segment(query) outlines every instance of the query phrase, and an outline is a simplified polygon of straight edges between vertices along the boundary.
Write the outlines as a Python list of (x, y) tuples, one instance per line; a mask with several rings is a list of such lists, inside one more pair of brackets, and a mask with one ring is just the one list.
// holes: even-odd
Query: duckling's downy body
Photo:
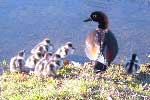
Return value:
[(30, 55), (27, 59), (25, 63), (25, 67), (31, 69), (29, 70), (34, 70), (35, 67), (37, 63), (42, 57), (42, 53), (39, 51), (35, 53)]
[(34, 73), (34, 74), (39, 75), (41, 75), (43, 71), (43, 70), (47, 63), (49, 63), (49, 61), (51, 58), (53, 54), (52, 52), (48, 52), (46, 53), (45, 53), (44, 57), (39, 60), (35, 66)]
[(132, 54), (132, 56), (131, 60), (130, 60), (126, 63), (124, 67), (127, 73), (130, 74), (135, 74), (140, 68), (140, 62), (136, 54)]
[(19, 51), (17, 56), (11, 58), (10, 63), (10, 72), (22, 72), (24, 70), (25, 60), (25, 52), (26, 51), (22, 50), (20, 51)]
[(44, 67), (42, 73), (42, 75), (47, 76), (45, 75), (52, 76), (50, 75), (55, 76), (56, 76), (57, 71), (63, 66), (63, 60), (59, 54), (54, 54), (50, 60)]
[(65, 58), (69, 55), (74, 53), (75, 49), (72, 43), (71, 42), (67, 42), (67, 43), (64, 44), (66, 45), (59, 47), (61, 48), (58, 48), (56, 52), (55, 53), (55, 54), (59, 54), (61, 57), (62, 58), (64, 59)]
[(53, 49), (53, 45), (51, 43), (50, 39), (46, 38), (44, 40), (39, 43), (31, 50), (31, 54), (33, 54), (37, 52), (38, 51), (40, 51), (42, 54), (43, 57), (45, 53), (49, 51), (52, 51)]

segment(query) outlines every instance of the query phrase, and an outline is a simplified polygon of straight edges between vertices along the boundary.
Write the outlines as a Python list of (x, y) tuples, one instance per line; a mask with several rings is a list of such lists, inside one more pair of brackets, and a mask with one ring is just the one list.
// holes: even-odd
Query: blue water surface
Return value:
[(119, 45), (119, 53), (114, 62), (119, 63), (124, 60), (128, 57), (130, 57), (132, 53), (137, 53), (139, 57), (143, 63), (150, 61), (150, 58), (147, 57), (150, 53), (150, 0), (0, 0), (0, 61), (4, 59), (10, 60), (11, 57), (15, 55), (20, 50), (24, 48), (27, 52), (26, 56), (28, 56), (30, 51), (33, 47), (37, 43), (46, 37), (50, 38), (56, 49), (63, 44), (68, 41), (72, 41), (76, 48), (76, 52), (69, 58), (72, 60), (83, 62), (88, 60), (85, 55), (84, 50), (84, 42), (86, 37), (89, 32), (94, 30), (97, 26), (97, 24), (92, 22), (86, 23), (82, 21), (89, 16), (92, 11), (103, 11), (107, 14), (109, 18), (110, 24), (109, 28), (110, 28), (117, 38)]

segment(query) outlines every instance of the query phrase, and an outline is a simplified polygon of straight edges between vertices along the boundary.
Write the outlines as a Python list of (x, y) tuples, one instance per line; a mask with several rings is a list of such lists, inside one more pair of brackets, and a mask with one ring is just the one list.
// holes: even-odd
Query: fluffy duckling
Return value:
[(52, 57), (53, 53), (52, 52), (49, 52), (45, 53), (44, 57), (38, 61), (35, 67), (34, 72), (35, 75), (41, 75), (43, 71), (44, 67), (45, 65), (46, 67), (46, 65)]
[(40, 51), (38, 51), (35, 53), (30, 55), (27, 59), (25, 63), (25, 67), (28, 68), (33, 71), (38, 61), (43, 57)]
[(52, 76), (50, 75), (55, 76), (56, 76), (56, 74), (59, 68), (61, 68), (63, 65), (63, 61), (60, 55), (58, 54), (54, 54), (52, 58), (44, 67), (42, 74), (45, 75)]
[[(39, 43), (31, 50), (31, 54), (33, 54), (38, 51), (41, 51), (41, 52), (44, 57), (44, 53), (45, 53), (49, 51), (53, 50), (53, 45), (51, 43), (50, 39), (46, 38), (41, 42)], [(39, 49), (40, 49), (41, 50), (39, 50)]]
[(55, 54), (59, 54), (61, 57), (62, 58), (66, 58), (69, 54), (73, 54), (75, 50), (75, 48), (74, 48), (72, 43), (71, 42), (67, 42), (64, 46), (60, 47), (55, 53)]
[(135, 74), (140, 68), (140, 64), (139, 60), (137, 56), (137, 54), (132, 54), (132, 56), (131, 60), (128, 61), (124, 66), (125, 69), (128, 74)]
[(10, 63), (10, 72), (22, 72), (23, 70), (23, 69), (25, 62), (25, 52), (26, 51), (22, 50), (18, 52), (17, 56), (11, 58)]
[(44, 68), (42, 72), (42, 75), (47, 76), (56, 76), (57, 74), (56, 75), (57, 70), (56, 72), (56, 67), (55, 63), (49, 62), (48, 62)]
[(59, 54), (54, 54), (50, 62), (54, 64), (56, 67), (56, 71), (58, 71), (61, 67), (62, 69), (64, 62), (63, 64), (64, 60), (63, 62), (64, 59), (60, 57), (62, 56)]

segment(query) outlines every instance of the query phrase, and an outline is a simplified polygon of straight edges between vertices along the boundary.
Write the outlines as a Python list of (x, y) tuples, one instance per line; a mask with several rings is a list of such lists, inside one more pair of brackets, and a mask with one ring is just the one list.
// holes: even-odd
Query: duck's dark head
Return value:
[(104, 13), (101, 11), (94, 11), (96, 12), (92, 12), (89, 18), (83, 21), (86, 22), (91, 21), (98, 22), (99, 25), (98, 26), (99, 28), (106, 29), (108, 28), (108, 18), (105, 13)]

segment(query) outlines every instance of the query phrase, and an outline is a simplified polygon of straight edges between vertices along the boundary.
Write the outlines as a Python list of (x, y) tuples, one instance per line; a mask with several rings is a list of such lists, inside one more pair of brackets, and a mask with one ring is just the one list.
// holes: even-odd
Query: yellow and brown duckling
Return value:
[(104, 13), (101, 11), (96, 11), (91, 13), (90, 18), (84, 20), (84, 22), (93, 21), (98, 23), (98, 28), (94, 31), (89, 33), (85, 41), (85, 52), (88, 58), (94, 62), (93, 66), (95, 71), (96, 72), (105, 71), (107, 68), (115, 58), (118, 52), (118, 44), (116, 38), (112, 32), (110, 31), (108, 27), (109, 23), (108, 18), (105, 13)]

